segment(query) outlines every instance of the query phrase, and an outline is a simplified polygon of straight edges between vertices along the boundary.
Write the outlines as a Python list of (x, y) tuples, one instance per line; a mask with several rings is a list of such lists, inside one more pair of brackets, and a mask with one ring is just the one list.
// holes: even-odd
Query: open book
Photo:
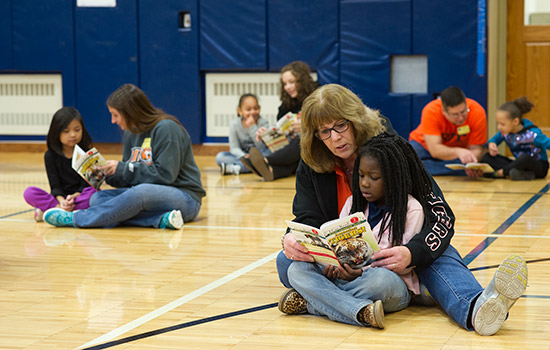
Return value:
[(273, 128), (269, 129), (260, 135), (263, 141), (270, 150), (274, 152), (284, 147), (289, 144), (287, 137), (290, 133), (290, 128), (292, 123), (296, 120), (300, 118), (300, 113), (296, 114), (289, 112), (278, 120)]
[(311, 226), (291, 221), (286, 221), (290, 233), (302, 244), (309, 250), (309, 254), (313, 256), (316, 262), (338, 266), (346, 264), (354, 268), (365, 266), (371, 263), (370, 257), (374, 253), (380, 251), (378, 244), (363, 213), (358, 212), (346, 217), (330, 221), (322, 225), (319, 229)]
[(106, 162), (102, 155), (98, 152), (96, 148), (93, 148), (85, 152), (77, 145), (75, 145), (72, 160), (72, 168), (79, 174), (93, 187), (97, 190), (105, 180), (105, 175), (103, 171), (99, 170), (100, 166), (106, 165)]
[(494, 173), (495, 171), (489, 164), (485, 163), (479, 163), (471, 162), (473, 163), (461, 164), (446, 164), (445, 166), (453, 170), (461, 170), (468, 169), (477, 170), (481, 170), (485, 173)]

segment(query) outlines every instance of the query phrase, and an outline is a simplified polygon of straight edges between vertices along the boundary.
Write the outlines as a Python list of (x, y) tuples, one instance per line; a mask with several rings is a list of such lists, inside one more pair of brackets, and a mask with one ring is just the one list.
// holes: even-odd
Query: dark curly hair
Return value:
[[(384, 188), (384, 198), (385, 210), (381, 224), (381, 233), (389, 228), (390, 239), (394, 245), (401, 245), (406, 222), (408, 199), (409, 194), (419, 201), (425, 211), (427, 207), (429, 195), (432, 191), (432, 182), (422, 162), (410, 144), (402, 137), (384, 132), (370, 139), (360, 148), (355, 163), (352, 182), (352, 207), (349, 214), (366, 210), (368, 203), (361, 193), (359, 183), (359, 164), (362, 157), (368, 157), (377, 161), (381, 169)], [(427, 224), (427, 214), (423, 223)]]

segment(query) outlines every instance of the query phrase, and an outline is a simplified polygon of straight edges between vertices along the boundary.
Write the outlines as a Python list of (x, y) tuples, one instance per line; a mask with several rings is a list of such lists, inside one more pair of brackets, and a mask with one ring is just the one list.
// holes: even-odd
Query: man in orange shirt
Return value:
[[(439, 98), (427, 104), (423, 109), (420, 125), (410, 133), (409, 140), (429, 172), (433, 175), (464, 175), (464, 171), (451, 170), (444, 165), (449, 164), (479, 162), (486, 151), (487, 135), (487, 121), (485, 109), (477, 102), (466, 97), (460, 88), (452, 86), (443, 91)], [(466, 169), (466, 174), (473, 177), (482, 176), (482, 171)]]

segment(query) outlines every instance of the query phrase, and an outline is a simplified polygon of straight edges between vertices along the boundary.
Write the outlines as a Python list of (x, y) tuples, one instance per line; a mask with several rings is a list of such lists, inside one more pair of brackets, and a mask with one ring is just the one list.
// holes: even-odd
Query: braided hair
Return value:
[[(380, 167), (384, 188), (384, 212), (380, 232), (384, 231), (389, 228), (389, 236), (393, 245), (401, 245), (406, 222), (408, 198), (409, 194), (419, 201), (426, 212), (428, 197), (432, 191), (432, 182), (422, 162), (410, 144), (404, 139), (397, 135), (392, 135), (384, 132), (368, 140), (360, 149), (355, 162), (352, 181), (352, 207), (349, 214), (360, 211), (364, 212), (369, 204), (361, 193), (359, 183), (359, 164), (362, 157), (369, 157), (377, 161)], [(423, 223), (427, 224), (427, 214)]]

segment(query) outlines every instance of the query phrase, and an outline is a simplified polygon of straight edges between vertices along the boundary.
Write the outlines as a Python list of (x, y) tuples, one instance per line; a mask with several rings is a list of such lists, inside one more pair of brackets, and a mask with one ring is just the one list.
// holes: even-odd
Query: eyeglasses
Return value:
[(449, 116), (449, 117), (453, 118), (457, 118), (461, 116), (465, 116), (471, 111), (469, 110), (471, 109), (467, 108), (461, 112), (455, 113), (450, 114), (446, 108), (445, 111)]
[(318, 130), (315, 134), (315, 136), (321, 140), (325, 140), (331, 137), (331, 131), (334, 131), (338, 133), (342, 133), (347, 130), (348, 130), (349, 126), (349, 120), (344, 120), (336, 123), (333, 127), (330, 128), (326, 128)]

